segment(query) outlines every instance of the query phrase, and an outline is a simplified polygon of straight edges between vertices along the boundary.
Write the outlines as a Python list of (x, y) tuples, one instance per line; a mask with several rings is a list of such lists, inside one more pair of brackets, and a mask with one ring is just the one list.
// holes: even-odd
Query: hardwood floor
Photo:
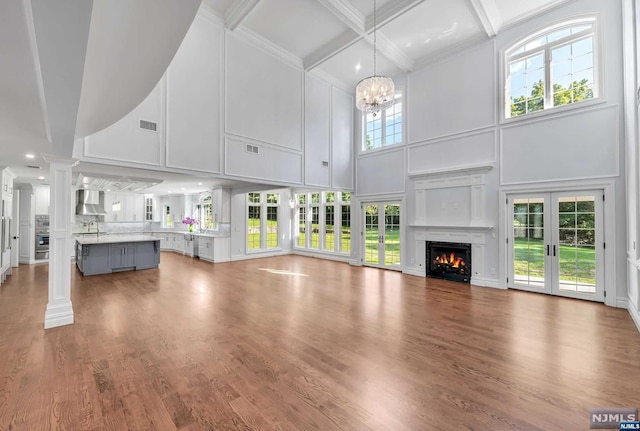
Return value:
[(591, 407), (640, 407), (640, 336), (626, 311), (599, 304), (521, 292), (474, 287), (299, 256), (260, 259), (216, 265), (164, 252), (159, 269), (86, 277), (72, 269), (72, 294), (76, 324), (45, 331), (42, 326), (47, 298), (47, 265), (21, 266), (0, 288), (0, 430), (341, 430), (512, 430), (561, 430), (587, 429)]

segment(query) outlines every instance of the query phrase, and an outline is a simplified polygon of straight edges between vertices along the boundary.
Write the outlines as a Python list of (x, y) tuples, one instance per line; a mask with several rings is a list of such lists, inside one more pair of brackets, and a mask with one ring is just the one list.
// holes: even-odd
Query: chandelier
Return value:
[(377, 112), (392, 105), (394, 101), (395, 87), (393, 80), (389, 77), (376, 75), (376, 46), (377, 40), (376, 33), (377, 27), (376, 4), (376, 0), (374, 0), (374, 16), (373, 39), (373, 45), (374, 49), (373, 56), (373, 75), (363, 79), (357, 84), (356, 91), (356, 106), (359, 110), (376, 115)]

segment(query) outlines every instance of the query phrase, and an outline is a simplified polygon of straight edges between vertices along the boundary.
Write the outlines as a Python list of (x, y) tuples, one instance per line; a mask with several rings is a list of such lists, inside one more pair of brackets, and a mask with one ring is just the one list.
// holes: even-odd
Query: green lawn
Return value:
[[(400, 265), (400, 229), (396, 226), (395, 228), (385, 230), (385, 265)], [(365, 262), (368, 263), (379, 264), (378, 245), (378, 230), (372, 230), (370, 229), (366, 231), (365, 240)]]
[[(343, 228), (341, 238), (341, 245), (340, 252), (350, 253), (351, 237), (350, 229)], [(311, 248), (319, 249), (320, 238), (319, 225), (317, 224), (312, 224), (311, 243)], [(328, 231), (325, 235), (325, 246), (331, 244), (335, 244), (335, 235), (333, 226), (328, 226)], [(301, 247), (304, 247), (306, 243), (306, 232), (299, 232), (297, 245)]]
[[(577, 279), (577, 283), (595, 284), (595, 249), (591, 247), (579, 246), (559, 245), (559, 254), (560, 279), (573, 282)], [(544, 278), (544, 259), (546, 254), (546, 250), (543, 241), (539, 240), (516, 239), (514, 245), (514, 269), (515, 275), (538, 277)]]

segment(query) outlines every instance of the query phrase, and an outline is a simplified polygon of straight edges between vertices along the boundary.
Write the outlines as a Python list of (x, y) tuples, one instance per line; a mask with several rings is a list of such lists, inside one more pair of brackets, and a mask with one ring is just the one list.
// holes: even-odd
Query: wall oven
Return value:
[(48, 259), (49, 255), (49, 215), (35, 215), (35, 259)]

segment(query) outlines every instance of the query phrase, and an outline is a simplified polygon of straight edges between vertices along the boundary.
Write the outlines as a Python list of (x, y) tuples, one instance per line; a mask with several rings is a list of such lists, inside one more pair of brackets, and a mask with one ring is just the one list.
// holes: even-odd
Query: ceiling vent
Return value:
[(254, 145), (248, 144), (246, 144), (246, 152), (248, 153), (259, 154), (259, 147)]
[(157, 123), (149, 121), (144, 120), (140, 120), (140, 129), (148, 130), (150, 131), (157, 132)]
[(25, 167), (32, 169), (41, 169), (41, 167), (40, 166), (32, 165), (25, 165)]

